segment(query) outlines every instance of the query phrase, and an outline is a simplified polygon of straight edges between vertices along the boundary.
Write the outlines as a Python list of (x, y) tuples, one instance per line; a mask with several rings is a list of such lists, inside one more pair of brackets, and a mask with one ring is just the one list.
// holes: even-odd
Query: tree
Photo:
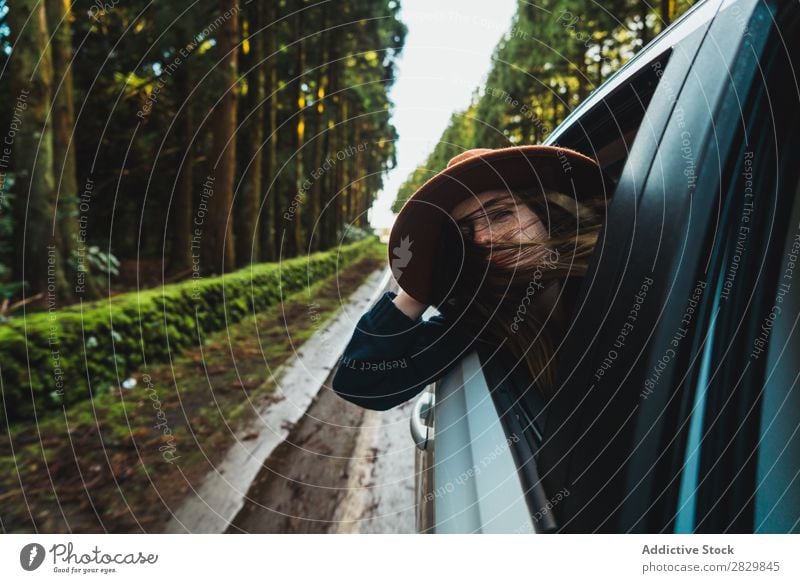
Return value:
[(295, 48), (295, 76), (294, 83), (296, 96), (295, 149), (293, 155), (294, 159), (295, 177), (291, 210), (288, 217), (289, 222), (288, 239), (288, 254), (297, 255), (302, 250), (302, 223), (300, 214), (306, 193), (304, 171), (305, 119), (305, 112), (307, 101), (305, 90), (305, 53), (306, 47), (303, 38), (307, 33), (304, 24), (305, 0), (295, 0), (295, 36), (297, 40)]
[(59, 297), (69, 297), (70, 291), (64, 273), (64, 261), (60, 254), (55, 207), (55, 189), (52, 121), (49, 112), (52, 100), (53, 61), (48, 45), (49, 36), (44, 3), (33, 0), (20, 0), (9, 12), (9, 25), (12, 32), (13, 49), (9, 65), (12, 92), (16, 100), (15, 111), (20, 119), (12, 148), (16, 179), (15, 222), (16, 238), (19, 242), (16, 269), (17, 278), (28, 282), (30, 295), (42, 294), (41, 305), (53, 302)]
[[(72, 16), (69, 0), (47, 0), (45, 5), (49, 30), (52, 34), (51, 46), (53, 69), (53, 94), (51, 111), (53, 132), (53, 145), (54, 173), (56, 189), (56, 229), (59, 251), (67, 271), (70, 275), (69, 280), (75, 283), (79, 281), (77, 272), (70, 263), (76, 244), (78, 220), (78, 192), (74, 141), (74, 112), (73, 79), (71, 65), (73, 55), (71, 33), (71, 22)], [(87, 291), (86, 297), (93, 298), (99, 295), (91, 278), (85, 278), (86, 285), (76, 287)], [(74, 288), (68, 287), (62, 295), (62, 299), (70, 300)], [(89, 270), (89, 266), (84, 263), (80, 268)]]
[[(319, 32), (316, 36), (318, 47), (317, 52), (320, 56), (320, 64), (317, 68), (315, 83), (315, 96), (312, 113), (314, 123), (312, 132), (313, 148), (312, 172), (318, 172), (323, 163), (323, 154), (329, 144), (327, 125), (328, 118), (325, 99), (328, 83), (329, 59), (329, 49), (328, 38), (334, 35), (325, 32), (329, 25), (327, 4), (321, 8), (321, 14), (318, 25)], [(309, 197), (309, 226), (310, 248), (312, 252), (321, 249), (321, 213), (323, 176), (312, 176), (312, 182)]]
[(262, 259), (266, 261), (272, 261), (276, 259), (280, 245), (280, 233), (279, 222), (282, 218), (280, 198), (277, 188), (278, 156), (278, 113), (280, 97), (278, 83), (278, 45), (279, 25), (277, 21), (278, 11), (275, 2), (266, 2), (265, 33), (267, 37), (267, 44), (268, 90), (264, 92), (269, 94), (268, 105), (268, 124), (265, 133), (269, 136), (266, 146), (266, 163), (264, 167), (264, 183), (272, 184), (272, 188), (265, 190), (261, 206), (265, 209), (262, 230)]
[[(172, 218), (170, 256), (170, 270), (175, 273), (183, 273), (192, 268), (192, 246), (194, 195), (194, 137), (195, 127), (192, 103), (190, 102), (193, 85), (192, 64), (191, 58), (182, 61), (175, 74), (175, 83), (179, 102), (182, 108), (177, 124), (177, 133), (182, 142), (183, 148), (178, 149), (183, 153), (175, 186), (173, 203), (170, 207), (172, 211)], [(178, 41), (178, 50), (176, 54), (190, 46), (191, 36), (182, 22), (176, 28), (176, 37)]]
[(236, 212), (236, 258), (238, 266), (243, 266), (260, 259), (259, 212), (261, 204), (262, 180), (262, 148), (263, 144), (265, 87), (264, 44), (262, 2), (254, 1), (247, 6), (242, 57), (246, 78), (247, 91), (240, 128), (240, 166), (242, 170), (241, 186), (234, 205)]
[(202, 265), (208, 273), (221, 273), (235, 269), (235, 257), (232, 222), (232, 208), (236, 158), (235, 149), (235, 137), (237, 117), (237, 86), (238, 0), (220, 0), (220, 13), (223, 18), (217, 38), (219, 78), (222, 93), (214, 110), (212, 123), (213, 131), (213, 147), (209, 159), (210, 169), (209, 176), (213, 185), (213, 193), (209, 199), (209, 210), (203, 235)]

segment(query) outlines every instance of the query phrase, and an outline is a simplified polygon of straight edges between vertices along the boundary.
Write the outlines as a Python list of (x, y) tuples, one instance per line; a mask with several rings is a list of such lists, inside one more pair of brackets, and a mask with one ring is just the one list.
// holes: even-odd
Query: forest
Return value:
[(394, 166), (396, 131), (392, 124), (389, 93), (406, 32), (398, 17), (399, 2), (392, 0), (311, 3), (306, 0), (197, 0), (192, 2), (93, 0), (0, 0), (0, 140), (0, 315), (99, 298), (121, 290), (219, 274), (254, 263), (274, 261), (326, 249), (362, 238), (370, 231), (365, 215), (381, 187), (385, 173)]

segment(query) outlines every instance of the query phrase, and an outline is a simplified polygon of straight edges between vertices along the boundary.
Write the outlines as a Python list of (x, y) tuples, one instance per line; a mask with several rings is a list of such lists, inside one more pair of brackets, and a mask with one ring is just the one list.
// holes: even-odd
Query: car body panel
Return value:
[(425, 502), (433, 502), (436, 533), (500, 533), (533, 532), (532, 521), (509, 447), (509, 440), (504, 431), (484, 378), (476, 351), (472, 352), (436, 384), (436, 403), (434, 409), (434, 426), (436, 430), (433, 489), (421, 495)]

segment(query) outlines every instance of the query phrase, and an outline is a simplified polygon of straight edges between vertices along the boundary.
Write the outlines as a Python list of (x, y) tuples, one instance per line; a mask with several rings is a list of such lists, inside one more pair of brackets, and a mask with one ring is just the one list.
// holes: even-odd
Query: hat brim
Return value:
[(391, 231), (388, 248), (389, 262), (392, 272), (400, 287), (418, 301), (438, 307), (444, 298), (441, 277), (436, 277), (436, 261), (443, 260), (437, 252), (442, 246), (442, 238), (455, 230), (445, 227), (445, 222), (455, 223), (450, 213), (460, 202), (487, 190), (511, 190), (525, 188), (551, 189), (573, 196), (578, 200), (610, 196), (610, 192), (603, 192), (610, 186), (608, 178), (594, 160), (574, 150), (553, 146), (531, 145), (484, 151), (451, 165), (428, 180), (408, 199), (399, 212)]

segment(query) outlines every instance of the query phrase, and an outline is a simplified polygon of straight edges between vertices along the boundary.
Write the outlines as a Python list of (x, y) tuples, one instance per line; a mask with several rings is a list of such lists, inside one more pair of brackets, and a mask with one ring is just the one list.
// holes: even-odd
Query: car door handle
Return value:
[(412, 410), (410, 421), (410, 431), (413, 439), (416, 445), (419, 449), (424, 450), (433, 442), (433, 436), (434, 430), (432, 425), (433, 419), (433, 409), (435, 402), (435, 394), (426, 389), (415, 401)]

